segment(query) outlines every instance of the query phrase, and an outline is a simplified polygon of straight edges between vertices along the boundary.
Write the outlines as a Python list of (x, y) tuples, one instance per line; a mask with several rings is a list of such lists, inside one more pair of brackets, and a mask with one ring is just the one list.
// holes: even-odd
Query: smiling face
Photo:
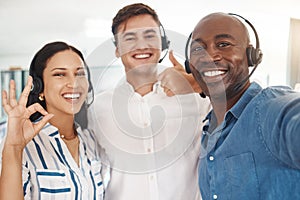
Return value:
[(149, 66), (155, 66), (158, 62), (160, 57), (161, 45), (161, 41), (159, 29), (159, 26), (152, 16), (148, 14), (144, 14), (136, 16), (130, 18), (126, 21), (119, 25), (117, 35), (117, 44), (116, 53), (117, 57), (121, 57), (123, 63), (125, 67), (126, 73), (132, 69), (145, 65)]
[(88, 89), (88, 81), (86, 77), (85, 69), (84, 64), (81, 58), (74, 52), (70, 50), (64, 50), (53, 55), (48, 61), (44, 70), (43, 75), (44, 89), (43, 94), (45, 98), (47, 110), (50, 113), (52, 113), (56, 116), (69, 115), (73, 115), (77, 113), (80, 109), (86, 98)]
[(190, 49), (190, 64), (193, 75), (204, 92), (207, 96), (223, 99), (225, 95), (227, 101), (242, 93), (249, 87), (249, 80), (241, 87), (238, 86), (247, 78), (249, 72), (246, 53), (246, 49), (249, 45), (249, 36), (246, 27), (238, 20), (234, 17), (228, 15), (226, 14), (216, 13), (207, 16), (198, 23), (193, 32), (192, 41)]

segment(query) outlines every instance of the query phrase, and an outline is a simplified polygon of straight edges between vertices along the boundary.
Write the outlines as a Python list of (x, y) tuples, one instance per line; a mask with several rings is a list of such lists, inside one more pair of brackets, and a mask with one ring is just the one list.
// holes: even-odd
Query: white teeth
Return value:
[(208, 72), (204, 72), (204, 75), (208, 77), (210, 77), (220, 75), (225, 73), (225, 71), (206, 71)]
[(142, 59), (150, 57), (150, 54), (137, 54), (133, 57), (140, 59)]
[(64, 94), (63, 97), (69, 99), (77, 99), (81, 96), (80, 95), (79, 93), (67, 93), (69, 94)]

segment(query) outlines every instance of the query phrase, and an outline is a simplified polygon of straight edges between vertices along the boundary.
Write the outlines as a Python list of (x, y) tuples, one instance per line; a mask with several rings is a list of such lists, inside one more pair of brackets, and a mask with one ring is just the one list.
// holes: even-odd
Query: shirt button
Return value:
[(151, 148), (149, 148), (146, 150), (150, 153), (151, 152)]
[(217, 199), (218, 197), (215, 193), (213, 196), (213, 199)]
[(209, 160), (212, 161), (214, 160), (214, 157), (213, 156), (209, 156)]

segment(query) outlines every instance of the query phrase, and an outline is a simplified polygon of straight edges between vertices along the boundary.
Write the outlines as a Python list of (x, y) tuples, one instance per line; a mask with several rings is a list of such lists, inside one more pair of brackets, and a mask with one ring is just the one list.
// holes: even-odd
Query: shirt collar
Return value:
[[(42, 130), (44, 134), (45, 134), (51, 137), (55, 138), (59, 138), (60, 136), (58, 130), (55, 126), (52, 125), (48, 122), (44, 127)], [(76, 123), (75, 122), (75, 127), (77, 131), (78, 134), (78, 136), (81, 131), (81, 127)]]
[(231, 112), (232, 114), (235, 118), (239, 118), (239, 117), (245, 108), (248, 104), (262, 89), (262, 87), (258, 84), (255, 82), (254, 81), (244, 93), (238, 101), (228, 112)]
[[(250, 86), (241, 97), (239, 100), (225, 115), (226, 117), (230, 112), (235, 118), (239, 118), (239, 117), (247, 105), (262, 89), (262, 87), (258, 84), (256, 82), (252, 82)], [(203, 121), (204, 122), (208, 120), (211, 121), (212, 117), (212, 114), (213, 110), (211, 110)], [(209, 123), (206, 124), (206, 130), (208, 126), (210, 124)]]
[(44, 134), (47, 134), (48, 136), (56, 138), (59, 137), (58, 129), (54, 126), (49, 123), (47, 123), (42, 130)]
[[(162, 82), (158, 81), (153, 84), (152, 91), (147, 94), (154, 93), (159, 93), (163, 92), (163, 87), (162, 89), (161, 83)], [(123, 85), (126, 89), (132, 93), (135, 93), (133, 86), (128, 82), (126, 81)]]

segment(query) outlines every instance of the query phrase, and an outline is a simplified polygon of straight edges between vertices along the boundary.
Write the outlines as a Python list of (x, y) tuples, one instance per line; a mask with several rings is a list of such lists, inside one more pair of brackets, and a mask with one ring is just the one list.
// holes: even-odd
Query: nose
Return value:
[(77, 79), (75, 75), (71, 76), (68, 78), (66, 86), (70, 88), (74, 88), (78, 87), (78, 83)]
[(222, 58), (221, 52), (219, 50), (215, 45), (214, 45), (207, 47), (206, 52), (206, 53), (203, 57), (203, 61), (209, 62), (213, 62), (215, 63), (221, 60)]
[(136, 42), (135, 49), (145, 49), (149, 47), (149, 45), (145, 39), (141, 37), (139, 37)]

